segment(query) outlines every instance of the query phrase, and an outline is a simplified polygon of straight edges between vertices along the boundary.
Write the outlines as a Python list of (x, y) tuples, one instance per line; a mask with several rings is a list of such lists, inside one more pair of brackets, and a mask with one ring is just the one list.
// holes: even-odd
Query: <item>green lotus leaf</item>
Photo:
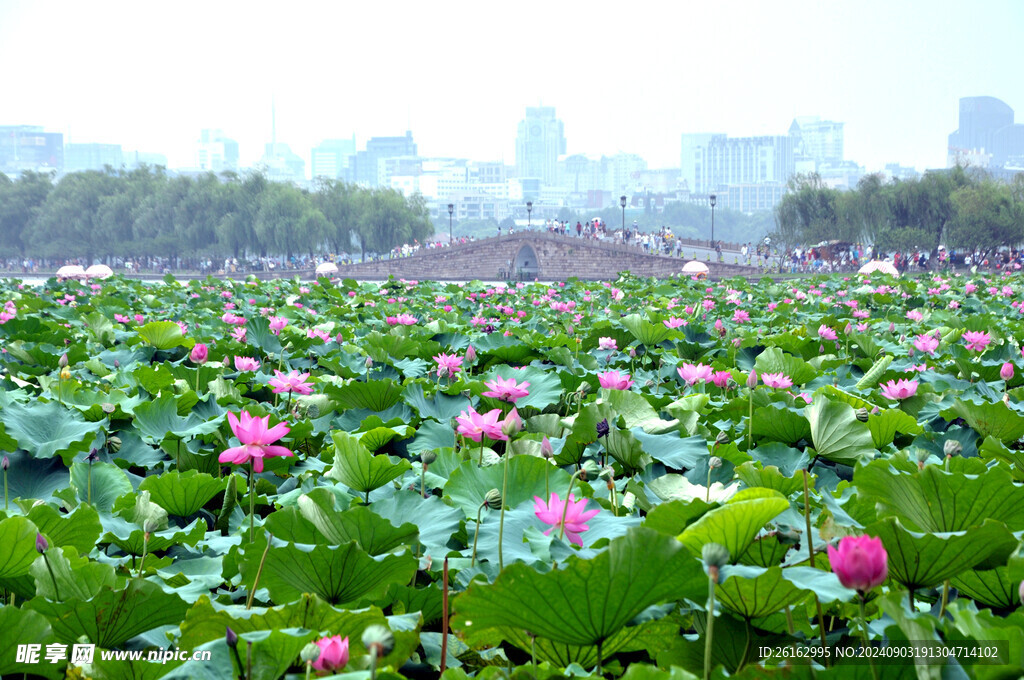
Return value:
[(1017, 411), (1012, 409), (1001, 401), (993, 403), (979, 403), (957, 399), (952, 408), (942, 411), (942, 417), (951, 420), (958, 417), (962, 419), (983, 438), (989, 436), (1006, 443), (1017, 441), (1024, 436), (1024, 416)]
[[(56, 641), (50, 624), (43, 615), (33, 610), (11, 606), (2, 606), (0, 610), (0, 630), (12, 633), (0, 636), (0, 677), (19, 677), (40, 676), (56, 680), (65, 678), (65, 670), (60, 664), (38, 663), (26, 663), (17, 661), (17, 645), (29, 643), (40, 644), (44, 652), (47, 645)], [(42, 651), (39, 658), (43, 658)]]
[(687, 596), (698, 598), (706, 587), (701, 565), (681, 544), (657, 532), (639, 528), (611, 542), (606, 550), (589, 560), (570, 557), (564, 569), (541, 574), (523, 563), (508, 564), (493, 584), (472, 583), (454, 602), (456, 616), (452, 623), (455, 630), (462, 630), (470, 641), (493, 628), (515, 628), (554, 642), (580, 646), (597, 645), (607, 640), (624, 628), (629, 621), (650, 605)]
[(764, 466), (760, 463), (755, 461), (748, 461), (735, 468), (735, 476), (749, 487), (760, 487), (773, 489), (788, 497), (797, 491), (803, 488), (803, 475), (799, 473), (785, 478), (776, 466)]
[(736, 493), (725, 505), (711, 510), (685, 529), (677, 538), (695, 554), (699, 554), (706, 543), (717, 543), (728, 549), (732, 560), (738, 559), (748, 547), (762, 527), (789, 507), (789, 501), (778, 491), (765, 488), (749, 488)]
[[(130, 555), (141, 556), (143, 552), (144, 538), (144, 531), (135, 524), (120, 517), (101, 516), (104, 533), (99, 542), (114, 544)], [(184, 528), (175, 527), (151, 533), (146, 551), (152, 553), (163, 551), (174, 545), (195, 545), (205, 537), (207, 526), (204, 519), (197, 519)]]
[(403, 545), (410, 545), (417, 541), (419, 531), (415, 525), (407, 523), (397, 527), (365, 506), (357, 506), (341, 512), (335, 509), (335, 495), (325, 488), (317, 488), (299, 497), (298, 508), (303, 517), (312, 523), (331, 545), (340, 545), (354, 541), (364, 550), (371, 555), (379, 555), (390, 552)]
[[(503, 478), (506, 465), (502, 463), (481, 468), (475, 460), (465, 461), (452, 472), (444, 489), (444, 496), (468, 518), (475, 518), (479, 507), (490, 489), (507, 489), (507, 496), (504, 500), (507, 508), (514, 508), (536, 496), (547, 499), (546, 494), (555, 493), (564, 499), (569, 483), (570, 475), (542, 458), (527, 456), (514, 456), (507, 462), (508, 478), (503, 484)], [(577, 486), (573, 496), (581, 497)]]
[(754, 412), (753, 430), (755, 439), (776, 441), (791, 445), (811, 438), (811, 429), (807, 419), (801, 411), (776, 403), (766, 407), (756, 408)]
[(158, 350), (168, 350), (180, 346), (191, 348), (196, 342), (184, 336), (181, 329), (175, 321), (152, 321), (138, 328), (137, 332), (140, 337)]
[(526, 360), (536, 354), (535, 350), (514, 337), (505, 336), (501, 333), (490, 333), (474, 340), (473, 345), (478, 355), (482, 357), (487, 356), (496, 358), (503, 363), (512, 364), (520, 364), (527, 363)]
[(331, 434), (335, 449), (334, 465), (325, 475), (330, 478), (341, 482), (355, 491), (366, 494), (367, 498), (370, 492), (403, 475), (412, 466), (407, 459), (398, 459), (396, 463), (387, 455), (374, 455), (354, 437), (343, 431), (336, 431)]
[(91, 488), (92, 505), (100, 512), (109, 512), (117, 498), (124, 494), (132, 492), (132, 485), (124, 471), (115, 465), (101, 461), (92, 464), (80, 460), (73, 463), (70, 469), (70, 482), (80, 502), (84, 504), (89, 497)]
[(889, 577), (911, 589), (935, 586), (986, 561), (989, 556), (999, 552), (1012, 550), (1016, 542), (1012, 535), (1003, 524), (989, 520), (967, 531), (934, 533), (921, 533), (908, 530), (893, 516), (866, 526), (865, 534), (880, 538), (888, 555)]
[(447, 423), (467, 408), (466, 399), (460, 395), (452, 396), (438, 391), (430, 400), (426, 398), (422, 384), (415, 383), (405, 386), (403, 393), (403, 401), (416, 410), (423, 419), (432, 418), (443, 423)]
[(79, 556), (73, 548), (67, 547), (63, 548), (53, 547), (45, 551), (46, 559), (37, 559), (29, 570), (35, 582), (35, 591), (37, 595), (56, 601), (71, 599), (88, 600), (94, 597), (104, 590), (118, 587), (118, 580), (112, 565), (89, 561), (86, 557)]
[(76, 454), (87, 450), (92, 439), (103, 427), (103, 422), (86, 422), (77, 410), (71, 410), (54, 401), (44, 403), (24, 404), (12, 402), (3, 408), (3, 419), (7, 435), (17, 441), (18, 446), (37, 458), (61, 457), (65, 465), (70, 465)]
[(166, 438), (180, 439), (213, 433), (220, 428), (222, 418), (205, 421), (193, 412), (184, 417), (179, 416), (178, 396), (168, 393), (136, 406), (134, 413), (134, 420), (136, 431), (145, 442), (152, 445), (158, 445)]
[(139, 491), (149, 491), (151, 500), (162, 507), (170, 514), (186, 518), (197, 512), (219, 493), (223, 492), (227, 485), (227, 478), (219, 478), (192, 470), (181, 472), (175, 470), (145, 478), (138, 487)]
[(814, 397), (814, 401), (803, 410), (810, 425), (811, 435), (815, 451), (818, 456), (834, 462), (850, 465), (871, 460), (876, 455), (871, 434), (866, 424), (857, 420), (854, 410), (847, 404), (832, 401), (819, 393)]
[(354, 381), (340, 387), (329, 386), (325, 388), (325, 393), (345, 407), (351, 409), (367, 409), (374, 412), (380, 412), (384, 411), (402, 399), (402, 387), (389, 379), (383, 380), (372, 380), (364, 382)]
[[(34, 505), (29, 511), (27, 516), (37, 528), (38, 532), (46, 536), (51, 546), (73, 546), (81, 554), (86, 554), (94, 548), (102, 530), (98, 512), (92, 507), (83, 503), (70, 513), (62, 514), (54, 507), (44, 504)], [(0, 545), (5, 543), (0, 539)]]
[(385, 518), (394, 526), (401, 527), (408, 523), (417, 526), (419, 530), (418, 540), (422, 549), (421, 553), (430, 556), (436, 566), (451, 550), (448, 546), (464, 518), (463, 512), (459, 509), (451, 507), (435, 496), (429, 496), (423, 500), (417, 492), (405, 490), (397, 492), (390, 497), (373, 502), (373, 511)]
[(893, 442), (897, 434), (920, 434), (923, 430), (914, 417), (897, 409), (889, 409), (876, 414), (869, 415), (867, 423), (872, 439), (874, 448), (879, 449)]
[[(312, 593), (335, 605), (342, 606), (381, 596), (392, 583), (408, 583), (417, 570), (417, 561), (410, 552), (400, 555), (389, 554), (375, 559), (353, 542), (335, 548), (327, 545), (305, 546), (301, 549), (292, 544), (280, 545), (267, 552), (259, 585), (267, 589), (274, 603), (287, 603), (306, 593)], [(247, 549), (241, 571), (247, 583), (251, 582), (260, 564), (261, 552)]]
[(631, 314), (622, 318), (620, 322), (633, 336), (638, 341), (642, 344), (651, 347), (656, 346), (668, 338), (672, 334), (672, 330), (668, 328), (662, 323), (653, 323), (637, 314)]
[(961, 596), (965, 595), (974, 600), (981, 606), (1010, 610), (1017, 606), (1020, 600), (1018, 590), (1020, 581), (1011, 579), (1008, 567), (998, 567), (990, 570), (975, 570), (963, 571), (951, 578), (951, 585), (959, 591)]
[(248, 319), (246, 323), (246, 343), (258, 348), (267, 354), (271, 355), (280, 356), (282, 349), (280, 338), (271, 332), (269, 326), (269, 320), (261, 316), (256, 316)]
[(794, 385), (802, 385), (814, 379), (818, 375), (818, 371), (809, 364), (801, 359), (790, 354), (786, 354), (778, 347), (770, 347), (757, 356), (754, 367), (759, 376), (765, 373), (782, 373), (788, 376), (793, 381)]
[(189, 606), (177, 596), (166, 592), (157, 584), (138, 579), (131, 579), (123, 589), (115, 590), (105, 588), (89, 600), (70, 598), (58, 603), (39, 596), (25, 603), (24, 607), (39, 612), (49, 620), (56, 638), (66, 644), (76, 643), (81, 635), (92, 643), (105, 648), (115, 648), (137, 635), (161, 626), (179, 624)]
[(0, 520), (0, 545), (4, 546), (0, 554), (0, 578), (9, 578), (21, 576), (29, 573), (29, 569), (38, 556), (36, 549), (36, 539), (39, 532), (33, 522), (24, 517), (15, 516)]
[(983, 474), (967, 474), (955, 471), (947, 472), (937, 465), (926, 465), (923, 470), (896, 469), (891, 460), (878, 460), (857, 469), (854, 479), (859, 494), (885, 507), (889, 513), (895, 514), (907, 528), (919, 531), (946, 532), (967, 530), (989, 519), (1004, 523), (1013, 531), (1024, 530), (1024, 488), (1014, 484), (1012, 477), (1003, 467), (992, 467)]

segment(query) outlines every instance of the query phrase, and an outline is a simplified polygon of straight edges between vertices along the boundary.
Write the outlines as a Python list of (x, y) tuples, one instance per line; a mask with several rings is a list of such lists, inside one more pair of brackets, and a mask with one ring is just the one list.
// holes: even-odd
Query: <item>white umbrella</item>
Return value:
[(696, 260), (688, 261), (683, 267), (681, 271), (685, 274), (692, 275), (706, 275), (709, 273), (709, 269), (706, 264)]
[(331, 262), (326, 262), (319, 264), (316, 268), (316, 274), (324, 274), (337, 273), (338, 269), (337, 265)]
[(86, 277), (104, 279), (111, 277), (114, 274), (110, 267), (104, 264), (95, 264), (86, 269), (85, 272)]
[(871, 260), (860, 268), (858, 273), (862, 275), (870, 274), (874, 272), (880, 272), (891, 275), (895, 277), (901, 276), (895, 266), (891, 262), (880, 260)]
[(80, 278), (86, 278), (86, 273), (84, 268), (79, 265), (66, 265), (59, 268), (56, 273), (56, 277), (59, 279)]

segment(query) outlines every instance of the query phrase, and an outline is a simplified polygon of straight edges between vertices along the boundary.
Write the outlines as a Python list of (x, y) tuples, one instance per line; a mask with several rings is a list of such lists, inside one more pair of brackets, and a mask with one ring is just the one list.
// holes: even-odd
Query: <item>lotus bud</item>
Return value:
[(10, 462), (8, 456), (5, 454), (0, 462), (0, 467), (3, 471), (7, 471), (10, 466)]
[(868, 411), (865, 407), (861, 407), (856, 410), (856, 417), (858, 421), (863, 422), (867, 422), (870, 415)]
[(372, 368), (373, 364), (373, 359), (369, 356), (367, 356), (365, 360), (365, 367), (368, 369)]
[(1005, 381), (1010, 381), (1014, 376), (1014, 364), (1010, 362), (1005, 362), (1002, 366), (1000, 370), (1000, 377)]
[(436, 452), (430, 450), (426, 450), (420, 453), (420, 458), (421, 462), (425, 465), (429, 465), (435, 462), (437, 458)]
[(471, 363), (475, 361), (477, 357), (476, 351), (471, 344), (466, 349), (464, 357), (466, 361)]
[(719, 431), (716, 437), (716, 445), (723, 446), (729, 444), (731, 440), (728, 434), (723, 431)]
[(314, 662), (319, 658), (320, 652), (319, 646), (315, 642), (311, 642), (302, 648), (300, 655), (301, 662), (308, 664)]
[(591, 479), (595, 479), (599, 476), (601, 471), (599, 466), (595, 461), (588, 459), (581, 467), (579, 475), (579, 478), (584, 481)]
[(394, 637), (392, 632), (386, 627), (379, 625), (371, 625), (366, 628), (363, 633), (361, 639), (363, 645), (368, 651), (375, 650), (378, 659), (387, 656), (394, 648)]
[(114, 362), (114, 367), (115, 369), (119, 369), (120, 365), (119, 360), (115, 359)]
[(607, 418), (606, 418), (596, 424), (596, 430), (598, 438), (609, 435), (610, 429), (609, 424)]
[(1022, 580), (1018, 590), (1018, 596), (1023, 606), (1024, 604), (1024, 580)]
[(747, 380), (746, 384), (749, 389), (755, 389), (757, 385), (758, 381), (758, 377), (756, 371), (752, 369), (749, 374)]
[(717, 456), (712, 456), (709, 460), (709, 468), (716, 469), (722, 466), (723, 462), (721, 458)]
[(518, 413), (516, 408), (513, 408), (502, 422), (501, 428), (504, 435), (510, 438), (519, 433), (522, 429), (523, 422)]
[(890, 322), (889, 328), (889, 332), (892, 333), (896, 332), (895, 331), (895, 326), (894, 322)]
[(61, 368), (67, 367), (69, 363), (68, 357), (66, 353), (59, 358), (58, 362), (58, 366)]
[(549, 459), (553, 458), (553, 448), (547, 436), (543, 436), (541, 443), (541, 454), (545, 459)]
[(36, 544), (36, 550), (41, 554), (45, 552), (49, 548), (49, 544), (45, 537), (41, 534), (37, 533)]
[(200, 365), (205, 364), (208, 359), (208, 346), (202, 343), (197, 343), (192, 349), (190, 353), (190, 359), (192, 363)]
[(117, 453), (120, 451), (122, 444), (122, 440), (117, 436), (112, 436), (107, 439), (107, 447), (109, 452), (113, 453)]
[(632, 359), (636, 357), (636, 351), (634, 347), (630, 347), (629, 350), (629, 355)]
[(708, 571), (709, 577), (717, 584), (718, 578), (720, 568), (728, 563), (730, 557), (728, 549), (721, 545), (713, 542), (704, 545), (702, 549), (702, 559)]
[(848, 335), (852, 332), (852, 325), (848, 322), (845, 327), (844, 329), (844, 333)]
[(944, 455), (948, 458), (949, 457), (955, 456), (960, 454), (962, 450), (962, 444), (958, 441), (954, 439), (949, 439), (945, 441), (943, 448)]
[(226, 626), (225, 639), (227, 645), (231, 648), (236, 648), (238, 644), (238, 635), (233, 630), (230, 626)]
[(487, 492), (484, 499), (486, 505), (493, 510), (501, 510), (503, 503), (503, 499), (499, 489), (493, 488)]

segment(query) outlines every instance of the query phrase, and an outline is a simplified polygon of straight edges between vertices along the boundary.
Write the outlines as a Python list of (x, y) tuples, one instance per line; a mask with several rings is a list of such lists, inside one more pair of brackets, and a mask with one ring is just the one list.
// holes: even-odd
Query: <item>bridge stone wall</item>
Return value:
[[(606, 280), (625, 270), (639, 276), (666, 277), (680, 272), (687, 259), (645, 253), (636, 247), (539, 232), (521, 232), (438, 249), (422, 249), (410, 257), (351, 264), (339, 268), (339, 276), (360, 279), (385, 279), (389, 276), (411, 279), (450, 280), (494, 279), (563, 280), (573, 277), (588, 280)], [(712, 278), (755, 274), (759, 270), (749, 266), (708, 262)]]

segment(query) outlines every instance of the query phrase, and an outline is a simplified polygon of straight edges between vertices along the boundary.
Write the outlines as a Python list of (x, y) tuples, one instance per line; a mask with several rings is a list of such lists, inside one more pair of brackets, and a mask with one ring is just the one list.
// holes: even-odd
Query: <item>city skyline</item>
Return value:
[[(0, 5), (0, 63), (25, 65), (8, 71), (0, 117), (5, 125), (34, 124), (64, 133), (69, 143), (121, 143), (126, 149), (165, 153), (172, 168), (193, 166), (194, 147), (201, 129), (219, 129), (239, 143), (241, 165), (257, 162), (271, 136), (271, 101), (276, 101), (277, 137), (309, 162), (308, 151), (324, 140), (355, 137), (361, 148), (369, 137), (415, 133), (422, 155), (514, 162), (516, 127), (526, 106), (554, 106), (565, 123), (568, 154), (638, 153), (652, 168), (677, 166), (681, 133), (722, 132), (739, 137), (785, 134), (794, 117), (812, 115), (845, 123), (846, 155), (874, 171), (891, 162), (923, 168), (944, 166), (946, 136), (956, 128), (959, 98), (989, 94), (1024, 112), (1024, 82), (1014, 74), (1016, 36), (1024, 23), (1024, 4), (994, 0), (973, 5), (969, 13), (955, 2), (861, 3), (855, 8), (815, 2), (762, 3), (736, 2), (689, 6), (652, 2), (631, 11), (600, 5), (524, 3), (502, 14), (500, 25), (469, 18), (469, 4), (450, 2), (433, 8), (402, 2), (355, 6), (306, 2), (284, 15), (271, 4), (218, 3), (212, 7), (186, 2), (168, 14), (143, 5), (101, 1), (100, 8), (59, 2), (45, 6), (14, 0)], [(47, 27), (48, 50), (39, 49), (39, 27)]]

